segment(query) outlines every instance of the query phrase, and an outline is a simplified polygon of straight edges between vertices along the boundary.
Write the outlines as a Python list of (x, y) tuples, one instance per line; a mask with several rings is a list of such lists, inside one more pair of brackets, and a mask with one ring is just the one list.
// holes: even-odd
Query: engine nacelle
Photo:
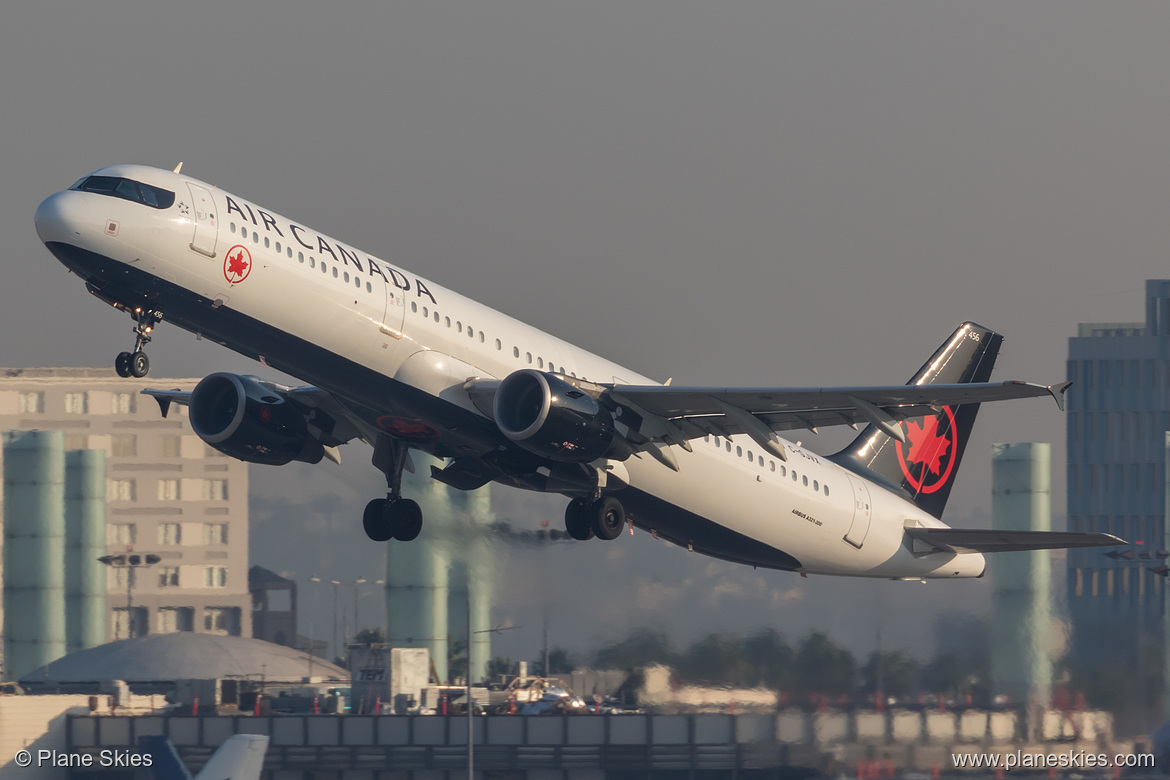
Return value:
[(216, 373), (206, 377), (198, 383), (191, 395), (189, 417), (192, 428), (203, 441), (220, 452), (243, 461), (269, 465), (283, 465), (293, 460), (317, 464), (325, 454), (322, 445), (309, 432), (305, 416), (279, 392), (264, 386), (251, 377), (225, 373)]
[(496, 424), (507, 437), (528, 451), (549, 459), (568, 462), (588, 462), (604, 456), (613, 441), (615, 433), (611, 414), (596, 399), (553, 375), (531, 369), (521, 369), (507, 376), (500, 384), (494, 396), (493, 411)]

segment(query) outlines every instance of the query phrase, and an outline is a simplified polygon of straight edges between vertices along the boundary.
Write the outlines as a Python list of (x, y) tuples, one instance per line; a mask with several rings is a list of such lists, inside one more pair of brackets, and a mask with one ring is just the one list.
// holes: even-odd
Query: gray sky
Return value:
[[(972, 319), (1007, 335), (996, 378), (1058, 382), (1077, 321), (1141, 319), (1143, 279), (1168, 275), (1170, 74), (1170, 5), (1160, 2), (629, 2), (487, 2), (187, 3), (180, 9), (142, 2), (16, 3), (0, 25), (0, 208), (6, 276), (0, 291), (0, 365), (105, 365), (131, 344), (130, 320), (91, 299), (38, 242), (31, 219), (38, 200), (101, 165), (131, 161), (186, 171), (660, 379), (699, 384), (805, 385), (903, 382), (961, 319)], [(740, 571), (642, 539), (617, 547), (594, 545), (512, 556), (510, 577), (558, 571), (565, 581), (591, 581), (602, 595), (575, 619), (570, 641), (583, 647), (653, 616), (682, 639), (711, 628), (756, 627), (762, 615), (792, 636), (821, 624), (863, 644), (881, 604), (891, 604), (907, 646), (926, 641), (932, 610), (958, 603), (984, 608), (987, 583), (877, 584)], [(982, 523), (990, 502), (989, 446), (995, 441), (1052, 440), (1057, 468), (1056, 509), (1063, 511), (1063, 419), (1050, 403), (1034, 400), (984, 409), (946, 519)], [(357, 507), (380, 485), (363, 452), (349, 451), (344, 472), (252, 471), (259, 495), (343, 496)], [(150, 351), (156, 376), (262, 368), (163, 325)], [(328, 536), (339, 549), (321, 560), (344, 568), (346, 550), (363, 542), (356, 518)], [(606, 614), (599, 606), (644, 591), (657, 607)], [(501, 502), (509, 511), (538, 506), (559, 516), (559, 505), (513, 496)], [(728, 583), (724, 602), (703, 606), (709, 583)], [(573, 610), (574, 596), (540, 608)], [(540, 639), (512, 635), (508, 649)]]

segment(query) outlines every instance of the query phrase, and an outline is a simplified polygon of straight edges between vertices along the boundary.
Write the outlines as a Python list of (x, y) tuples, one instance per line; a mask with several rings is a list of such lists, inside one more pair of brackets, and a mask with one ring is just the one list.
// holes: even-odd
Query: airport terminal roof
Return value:
[(185, 679), (209, 679), (239, 677), (265, 678), (270, 681), (299, 681), (309, 676), (326, 680), (349, 681), (347, 670), (298, 650), (256, 639), (203, 633), (175, 632), (115, 641), (69, 654), (23, 676), (20, 681), (32, 683), (67, 683), (118, 680), (129, 682), (155, 682)]

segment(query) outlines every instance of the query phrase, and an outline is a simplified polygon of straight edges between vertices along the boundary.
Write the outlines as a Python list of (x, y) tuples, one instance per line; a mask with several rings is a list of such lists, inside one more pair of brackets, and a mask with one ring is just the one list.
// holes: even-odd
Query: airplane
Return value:
[(164, 736), (144, 736), (139, 738), (139, 744), (143, 751), (151, 755), (151, 771), (156, 780), (259, 780), (270, 738), (266, 735), (236, 734), (224, 741), (194, 778), (183, 764), (170, 741)]
[[(372, 462), (387, 478), (387, 496), (371, 500), (363, 513), (363, 529), (373, 541), (411, 541), (423, 530), (418, 502), (401, 495), (402, 471), (413, 468), (410, 450), (426, 451), (444, 461), (430, 476), (461, 491), (493, 483), (566, 496), (565, 529), (574, 540), (612, 539), (636, 527), (698, 553), (757, 567), (808, 573), (915, 580), (983, 576), (986, 552), (1124, 544), (1109, 534), (952, 529), (940, 520), (981, 402), (1049, 396), (1062, 408), (1068, 382), (1054, 385), (989, 380), (1003, 336), (972, 322), (962, 322), (906, 385), (827, 388), (681, 387), (655, 381), (235, 195), (181, 173), (182, 163), (173, 171), (131, 164), (102, 168), (41, 202), (34, 218), (41, 242), (101, 300), (133, 317), (135, 346), (115, 359), (117, 374), (142, 378), (150, 371), (144, 348), (164, 320), (311, 384), (290, 388), (252, 376), (213, 372), (190, 391), (147, 389), (165, 416), (174, 404), (187, 406), (191, 427), (209, 446), (247, 462), (272, 465), (340, 459), (338, 447), (357, 438), (373, 446)], [(851, 444), (833, 455), (819, 455), (779, 434), (838, 425), (865, 426)]]

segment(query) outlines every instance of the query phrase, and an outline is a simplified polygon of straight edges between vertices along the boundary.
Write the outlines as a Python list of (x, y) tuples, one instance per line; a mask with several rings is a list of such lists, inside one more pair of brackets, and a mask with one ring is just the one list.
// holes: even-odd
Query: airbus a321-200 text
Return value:
[[(145, 377), (150, 367), (144, 348), (160, 322), (169, 322), (311, 384), (290, 388), (252, 376), (212, 373), (190, 391), (148, 389), (166, 415), (173, 404), (187, 404), (191, 427), (208, 445), (244, 461), (269, 465), (339, 459), (338, 446), (357, 438), (373, 446), (373, 463), (387, 477), (387, 496), (370, 500), (363, 515), (364, 530), (373, 541), (413, 540), (423, 528), (420, 506), (399, 491), (413, 448), (439, 457), (431, 477), (463, 491), (492, 482), (566, 496), (565, 528), (574, 539), (616, 539), (628, 524), (699, 553), (753, 566), (820, 574), (913, 579), (981, 576), (986, 552), (1120, 544), (1113, 535), (950, 528), (940, 520), (981, 402), (1048, 396), (1061, 403), (1068, 383), (1050, 386), (989, 379), (1003, 337), (969, 321), (958, 326), (906, 385), (829, 388), (679, 387), (654, 381), (246, 200), (180, 173), (136, 164), (100, 169), (40, 203), (34, 222), (47, 248), (98, 298), (133, 317), (137, 336), (133, 351), (118, 354), (114, 367), (121, 376)], [(836, 425), (865, 426), (850, 445), (834, 455), (817, 455), (779, 434)]]

